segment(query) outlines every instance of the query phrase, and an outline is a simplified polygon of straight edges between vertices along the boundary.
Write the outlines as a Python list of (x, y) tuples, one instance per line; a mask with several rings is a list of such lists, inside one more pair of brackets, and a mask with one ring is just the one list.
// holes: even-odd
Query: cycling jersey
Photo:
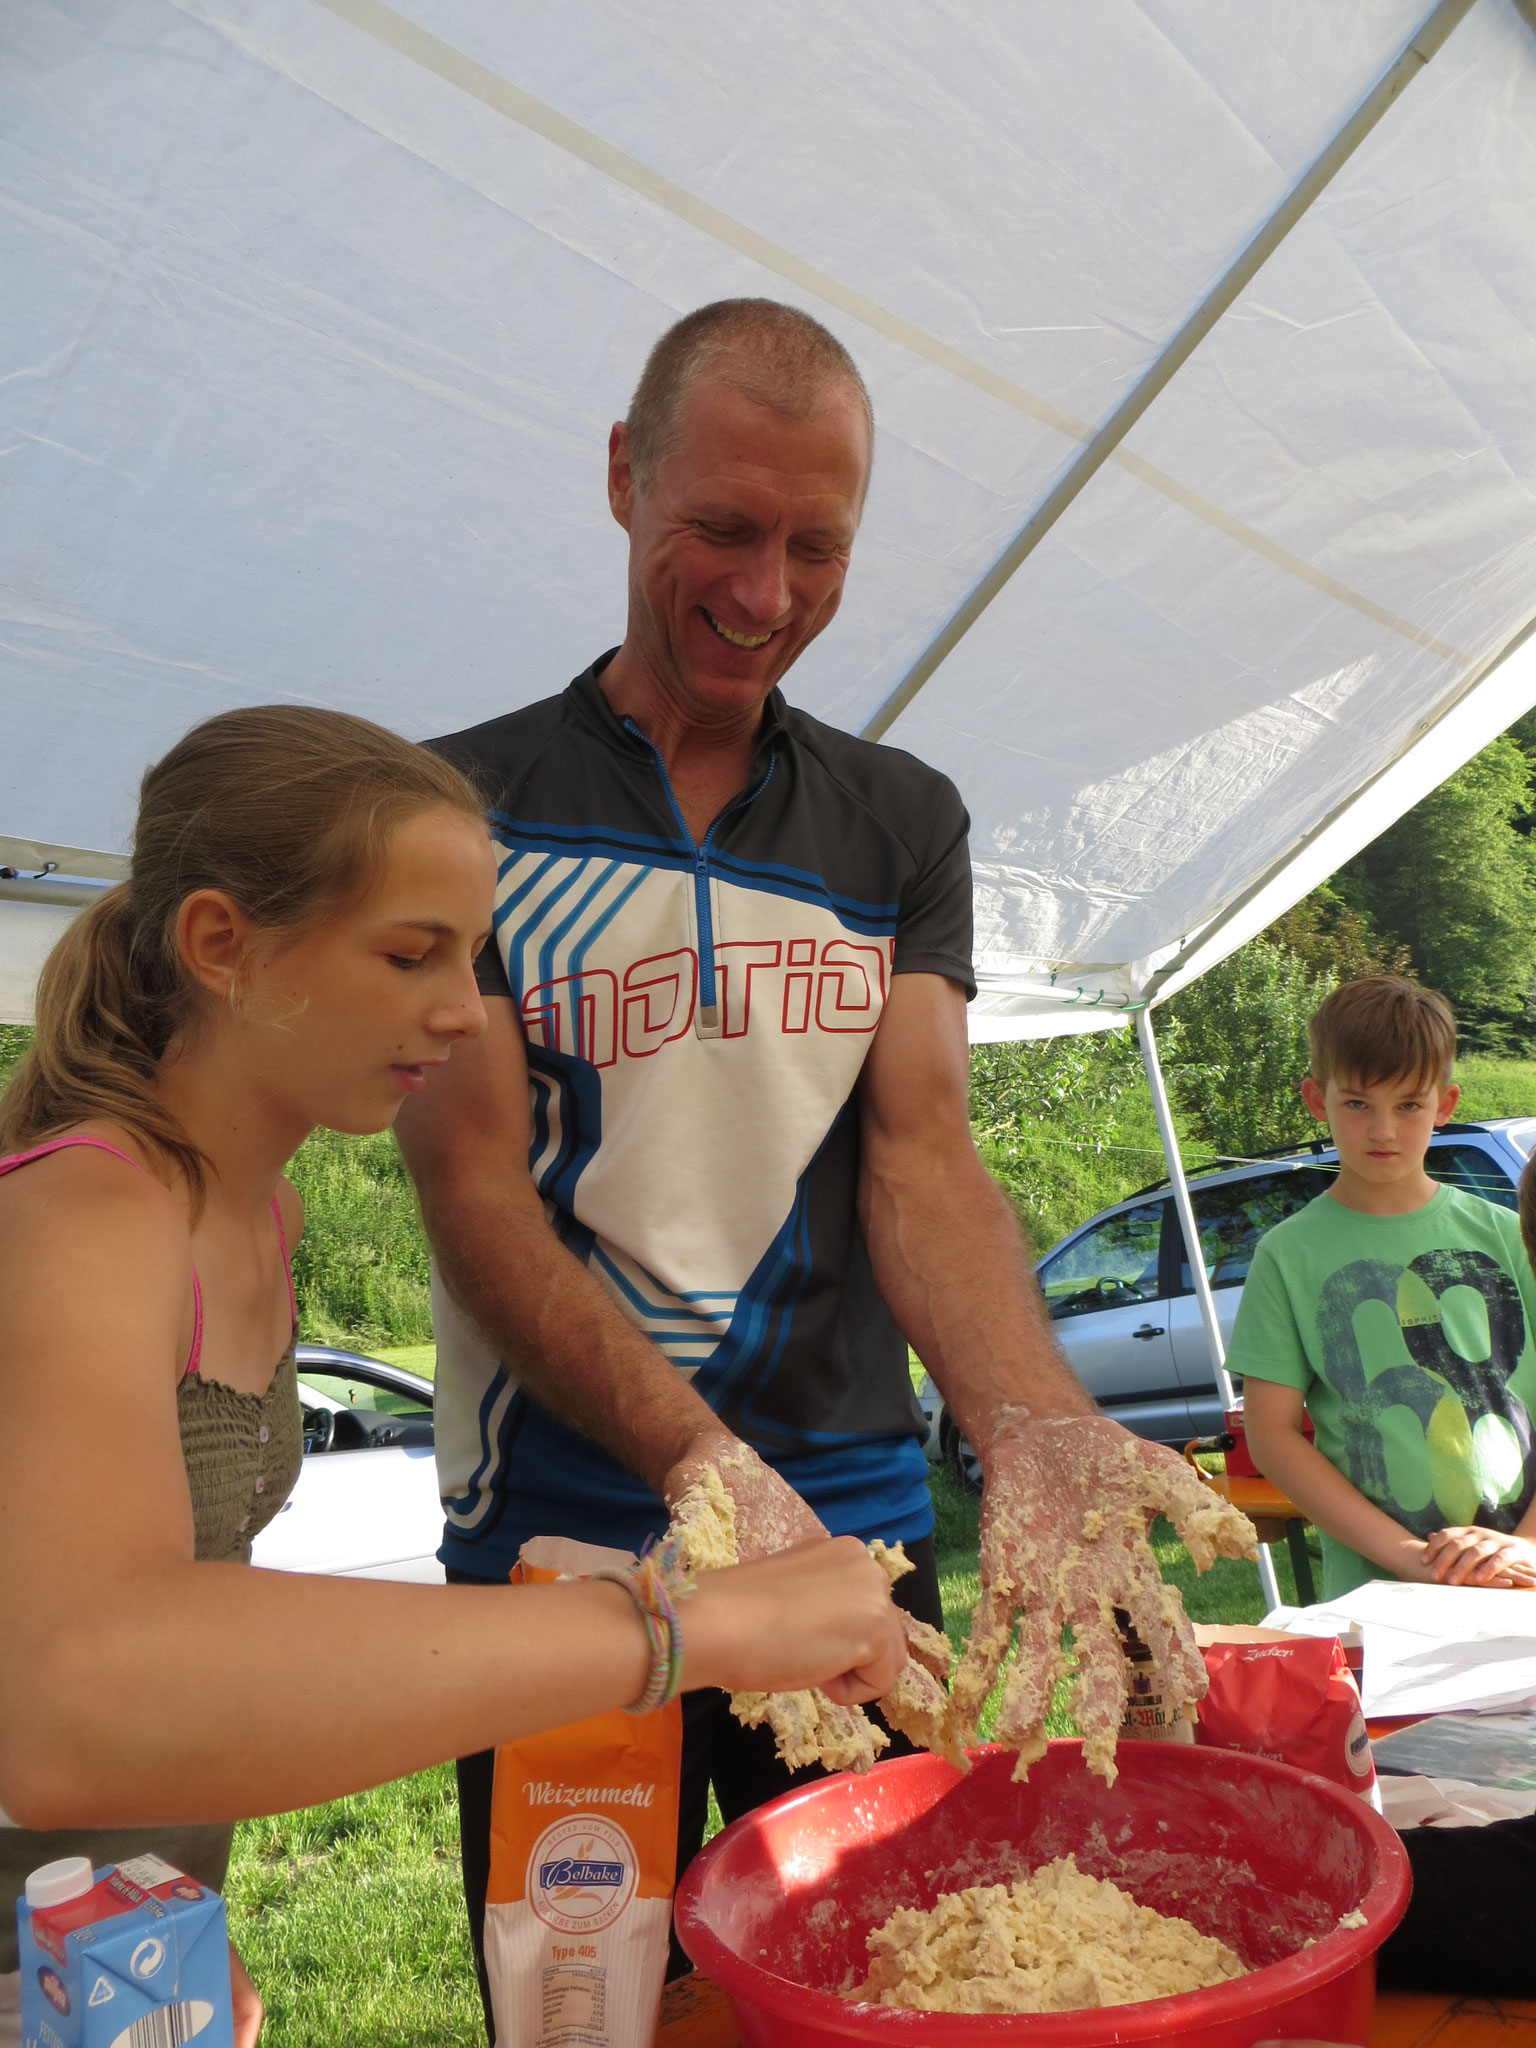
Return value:
[[(528, 1051), (532, 1172), (557, 1235), (729, 1426), (787, 1478), (835, 1533), (917, 1539), (932, 1527), (921, 1417), (909, 1378), (906, 1346), (877, 1288), (855, 1208), (861, 1145), (854, 1090), (895, 973), (940, 973), (973, 991), (968, 819), (953, 785), (910, 755), (852, 738), (770, 696), (746, 786), (695, 844), (653, 745), (611, 707), (598, 681), (608, 655), (556, 697), (432, 743), (487, 792), (498, 859), (493, 941), (481, 956), (481, 987), (518, 1007)], [(635, 1548), (667, 1518), (649, 1488), (537, 1401), (436, 1285), (438, 1454), (447, 1528), (441, 1558), (458, 1571), (500, 1579), (532, 1534), (563, 1534)]]

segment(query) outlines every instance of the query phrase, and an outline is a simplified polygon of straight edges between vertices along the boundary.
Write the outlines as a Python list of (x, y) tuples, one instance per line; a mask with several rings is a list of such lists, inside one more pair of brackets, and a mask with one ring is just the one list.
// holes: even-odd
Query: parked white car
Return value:
[(445, 1573), (436, 1555), (442, 1536), (442, 1516), (435, 1463), (431, 1381), (387, 1362), (336, 1348), (300, 1343), (297, 1354), (299, 1389), (305, 1420), (305, 1453), (298, 1481), (281, 1511), (255, 1541), (252, 1562), (266, 1568), (441, 1584)]
[[(1073, 1369), (1104, 1412), (1145, 1438), (1176, 1445), (1219, 1432), (1224, 1423), (1214, 1373), (1174, 1202), (1165, 1179), (1091, 1218), (1038, 1261), (1036, 1270), (1057, 1340)], [(1338, 1168), (1337, 1152), (1324, 1140), (1310, 1146), (1190, 1179), (1191, 1196), (1223, 1338), (1229, 1339), (1258, 1238), (1327, 1188)], [(1433, 1141), (1425, 1164), (1431, 1176), (1512, 1209), (1516, 1204), (1516, 1183), (1536, 1144), (1536, 1118), (1447, 1125)], [(929, 1380), (919, 1391), (919, 1403), (936, 1418), (937, 1451), (972, 1487), (980, 1484), (979, 1464)]]

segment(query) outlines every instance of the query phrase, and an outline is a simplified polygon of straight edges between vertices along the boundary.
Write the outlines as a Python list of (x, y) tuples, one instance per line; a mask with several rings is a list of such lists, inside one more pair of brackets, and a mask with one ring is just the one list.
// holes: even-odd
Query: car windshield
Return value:
[(431, 1415), (430, 1406), (413, 1393), (382, 1389), (364, 1380), (304, 1368), (299, 1375), (299, 1385), (360, 1411), (391, 1415)]
[(1462, 1143), (1431, 1145), (1425, 1162), (1426, 1170), (1433, 1179), (1510, 1209), (1518, 1207), (1516, 1190), (1508, 1175), (1488, 1153), (1478, 1146)]
[(1163, 1204), (1157, 1201), (1107, 1218), (1072, 1241), (1040, 1268), (1039, 1277), (1053, 1321), (1105, 1309), (1137, 1304), (1157, 1297)]
[[(1305, 1167), (1259, 1174), (1213, 1187), (1194, 1187), (1191, 1193), (1207, 1276), (1212, 1287), (1237, 1286), (1246, 1278), (1257, 1243), (1262, 1234), (1299, 1210), (1331, 1185), (1336, 1169)], [(1189, 1293), (1193, 1283), (1181, 1236), (1180, 1292)]]

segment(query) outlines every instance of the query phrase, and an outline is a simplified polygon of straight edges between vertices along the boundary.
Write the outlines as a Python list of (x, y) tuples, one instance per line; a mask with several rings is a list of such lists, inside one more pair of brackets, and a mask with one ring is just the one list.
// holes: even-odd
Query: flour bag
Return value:
[[(668, 1953), (676, 1853), (682, 1732), (680, 1700), (639, 1717), (617, 1709), (501, 1747), (496, 1751), (484, 1952), (499, 2048), (652, 2048)], [(546, 1537), (524, 1546), (512, 1583), (545, 1583), (635, 1561), (628, 1554)]]

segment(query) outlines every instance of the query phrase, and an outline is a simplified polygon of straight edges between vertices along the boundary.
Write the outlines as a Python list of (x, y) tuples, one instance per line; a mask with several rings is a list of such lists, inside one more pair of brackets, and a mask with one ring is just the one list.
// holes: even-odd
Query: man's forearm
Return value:
[(1095, 1413), (1094, 1405), (1054, 1345), (1018, 1222), (973, 1150), (956, 1146), (949, 1156), (917, 1161), (882, 1160), (880, 1172), (866, 1174), (860, 1208), (876, 1280), (899, 1326), (932, 1374), (961, 1429), (981, 1451), (1005, 1421)]
[(664, 1355), (630, 1324), (596, 1279), (554, 1236), (530, 1185), (525, 1199), (522, 1189), (464, 1198), (424, 1195), (423, 1208), (441, 1275), (451, 1295), (515, 1368), (520, 1381), (543, 1405), (599, 1444), (661, 1494), (666, 1475), (704, 1435), (724, 1433), (718, 1419)]

